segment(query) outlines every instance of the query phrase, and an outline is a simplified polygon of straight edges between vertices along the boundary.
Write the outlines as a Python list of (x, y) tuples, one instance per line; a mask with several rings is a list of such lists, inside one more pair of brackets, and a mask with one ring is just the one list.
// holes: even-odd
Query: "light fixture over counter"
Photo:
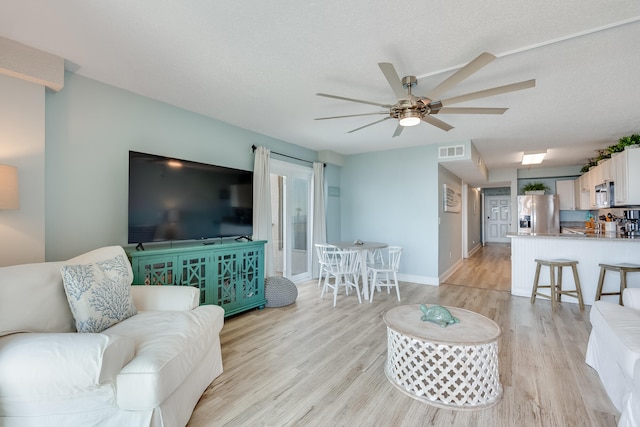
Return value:
[(528, 165), (541, 164), (547, 153), (545, 149), (544, 151), (530, 152), (525, 152), (523, 155), (522, 161), (522, 165)]
[(19, 202), (18, 177), (17, 168), (9, 165), (0, 165), (0, 209), (19, 209)]

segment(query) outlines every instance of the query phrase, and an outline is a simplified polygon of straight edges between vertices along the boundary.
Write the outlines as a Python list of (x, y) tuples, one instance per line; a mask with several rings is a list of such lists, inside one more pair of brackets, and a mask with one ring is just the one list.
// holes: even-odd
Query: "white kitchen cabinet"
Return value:
[(612, 158), (614, 161), (615, 168), (614, 190), (615, 204), (620, 206), (629, 205), (640, 205), (640, 150), (639, 148), (625, 150)]
[(580, 190), (579, 209), (582, 210), (596, 209), (595, 187), (592, 184), (592, 176), (595, 169), (593, 167), (590, 171), (586, 172), (578, 178)]
[(575, 188), (576, 186), (574, 180), (557, 180), (555, 184), (556, 184), (556, 194), (559, 199), (559, 210), (576, 210), (575, 195)]
[(603, 167), (602, 168), (601, 173), (601, 177), (604, 183), (605, 182), (610, 182), (614, 181), (614, 172), (613, 161), (610, 159), (605, 159), (599, 166)]

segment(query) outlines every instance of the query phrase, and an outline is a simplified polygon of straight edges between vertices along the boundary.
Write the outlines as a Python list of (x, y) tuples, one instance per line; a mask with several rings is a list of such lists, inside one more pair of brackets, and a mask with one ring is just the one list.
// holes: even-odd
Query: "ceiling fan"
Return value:
[(433, 116), (437, 114), (503, 114), (508, 108), (448, 107), (454, 104), (534, 87), (535, 79), (520, 82), (492, 88), (445, 99), (438, 99), (441, 95), (497, 58), (493, 55), (485, 52), (461, 68), (430, 91), (424, 96), (417, 96), (412, 94), (412, 88), (417, 85), (417, 78), (410, 75), (400, 79), (392, 63), (378, 63), (381, 70), (396, 96), (398, 101), (394, 104), (384, 104), (322, 93), (315, 95), (376, 106), (388, 109), (388, 111), (318, 118), (314, 120), (322, 120), (351, 117), (386, 114), (384, 118), (352, 130), (346, 133), (351, 133), (392, 118), (398, 119), (398, 125), (393, 135), (395, 137), (400, 135), (404, 127), (416, 125), (423, 121), (448, 132), (454, 127)]

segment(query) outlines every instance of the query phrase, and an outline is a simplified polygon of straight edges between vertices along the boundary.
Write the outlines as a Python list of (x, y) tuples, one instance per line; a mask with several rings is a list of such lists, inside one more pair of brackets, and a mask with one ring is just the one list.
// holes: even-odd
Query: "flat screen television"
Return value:
[(209, 239), (213, 238), (247, 236), (252, 236), (253, 172), (161, 156), (129, 151), (128, 244), (168, 241)]

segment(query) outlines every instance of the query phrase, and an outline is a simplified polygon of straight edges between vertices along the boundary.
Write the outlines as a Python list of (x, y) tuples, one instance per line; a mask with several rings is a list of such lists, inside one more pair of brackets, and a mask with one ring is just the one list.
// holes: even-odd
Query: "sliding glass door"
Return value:
[(271, 159), (271, 180), (273, 239), (275, 254), (275, 272), (294, 281), (307, 280), (311, 278), (312, 260), (313, 251), (311, 246), (312, 240), (312, 188), (313, 172), (311, 168)]

